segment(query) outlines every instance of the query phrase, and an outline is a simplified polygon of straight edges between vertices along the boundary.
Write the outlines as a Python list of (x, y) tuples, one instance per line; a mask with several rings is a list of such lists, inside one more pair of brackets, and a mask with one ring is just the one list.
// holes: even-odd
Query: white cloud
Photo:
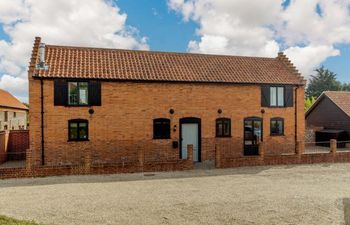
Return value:
[(331, 46), (308, 46), (306, 47), (292, 47), (288, 48), (285, 52), (293, 63), (294, 63), (296, 67), (300, 69), (300, 71), (310, 71), (310, 73), (308, 74), (304, 73), (305, 77), (311, 75), (311, 72), (327, 58), (332, 56), (336, 56), (340, 54), (339, 50), (336, 49)]
[[(282, 5), (282, 0), (210, 0), (168, 0), (169, 7), (182, 15), (185, 22), (191, 20), (199, 24), (197, 32), (200, 40), (191, 40), (188, 45), (189, 51), (196, 52), (256, 56), (276, 57), (278, 51), (285, 51), (305, 77), (312, 73), (313, 69), (318, 66), (329, 57), (341, 54), (336, 48), (335, 44), (350, 43), (350, 0), (291, 0), (289, 5), (285, 9)], [(318, 6), (322, 12), (316, 11)]]
[(8, 90), (21, 98), (27, 96), (27, 77), (22, 75), (26, 73), (35, 36), (41, 36), (44, 43), (65, 45), (90, 46), (135, 49), (148, 49), (147, 38), (139, 36), (137, 29), (126, 25), (127, 14), (120, 12), (118, 6), (111, 1), (103, 0), (74, 0), (70, 1), (64, 0), (47, 1), (43, 0), (0, 0), (0, 23), (2, 23), (5, 32), (11, 41), (0, 40), (0, 87)]

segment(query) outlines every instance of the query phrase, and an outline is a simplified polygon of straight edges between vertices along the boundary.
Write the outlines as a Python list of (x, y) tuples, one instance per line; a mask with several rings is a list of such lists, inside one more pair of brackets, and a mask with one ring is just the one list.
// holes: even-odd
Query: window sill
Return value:
[(232, 136), (216, 136), (216, 138), (232, 138)]
[(270, 136), (276, 137), (281, 136), (286, 136), (283, 134), (270, 134)]
[(65, 105), (65, 107), (91, 107), (91, 105)]
[(91, 140), (88, 139), (76, 139), (70, 140), (70, 139), (66, 142), (86, 142)]
[(169, 137), (165, 137), (167, 138), (153, 138), (153, 140), (168, 140), (172, 138)]

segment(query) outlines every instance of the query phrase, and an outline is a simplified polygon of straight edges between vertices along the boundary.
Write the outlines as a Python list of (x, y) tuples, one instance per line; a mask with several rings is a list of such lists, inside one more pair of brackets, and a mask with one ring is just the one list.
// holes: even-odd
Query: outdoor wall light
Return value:
[(170, 114), (174, 114), (174, 109), (170, 109), (169, 112)]
[(222, 109), (218, 109), (218, 113), (221, 114), (222, 113)]
[(89, 114), (92, 114), (90, 115), (94, 114), (94, 109), (90, 109), (88, 110)]
[(177, 125), (174, 125), (173, 128), (173, 130), (175, 133), (177, 129)]
[(261, 113), (264, 114), (265, 112), (265, 110), (263, 109), (261, 109)]

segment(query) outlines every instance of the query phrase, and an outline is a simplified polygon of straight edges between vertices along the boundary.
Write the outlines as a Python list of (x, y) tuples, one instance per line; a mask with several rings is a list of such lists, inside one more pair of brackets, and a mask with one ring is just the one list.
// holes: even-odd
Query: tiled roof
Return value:
[(85, 78), (100, 79), (150, 81), (167, 81), (229, 83), (290, 84), (304, 85), (305, 81), (288, 59), (281, 53), (275, 58), (246, 57), (182, 53), (160, 52), (94, 48), (46, 45), (45, 50), (45, 60), (49, 70), (35, 70), (35, 65), (38, 64), (38, 47), (40, 43), (40, 38), (37, 38), (34, 44), (32, 59), (30, 69), (34, 70), (33, 76), (47, 78)]
[(28, 108), (17, 99), (8, 92), (4, 90), (0, 89), (0, 107), (2, 107), (18, 109), (28, 110)]
[(350, 117), (350, 92), (340, 91), (326, 91), (322, 93), (326, 96), (340, 108), (345, 113)]

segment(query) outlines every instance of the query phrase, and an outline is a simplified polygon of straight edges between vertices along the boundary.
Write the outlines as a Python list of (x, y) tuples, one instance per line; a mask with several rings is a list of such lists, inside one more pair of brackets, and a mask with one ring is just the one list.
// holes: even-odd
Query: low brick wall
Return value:
[[(123, 173), (146, 172), (173, 171), (189, 170), (194, 168), (192, 155), (193, 149), (190, 144), (188, 147), (188, 159), (183, 160), (177, 159), (171, 159), (167, 161), (148, 161), (143, 149), (137, 150), (137, 160), (124, 162), (120, 161), (109, 163), (95, 163), (93, 154), (86, 154), (82, 160), (83, 164), (77, 165), (39, 166), (31, 165), (31, 154), (29, 150), (27, 153), (27, 159), (26, 168), (0, 168), (0, 179), (14, 178), (52, 176), (69, 175), (107, 174)], [(228, 149), (222, 148), (228, 145), (223, 142), (217, 142), (215, 146), (215, 162), (217, 168), (227, 168), (247, 166), (285, 165), (296, 164), (332, 163), (350, 162), (350, 151), (344, 152), (336, 152), (336, 141), (333, 139), (329, 153), (303, 153), (303, 142), (298, 143), (298, 148), (294, 154), (283, 155), (264, 155), (264, 144), (259, 150), (261, 155), (257, 156), (225, 155)]]
[(9, 134), (8, 143), (8, 160), (24, 160), (26, 157), (26, 151), (29, 147), (29, 130), (11, 130)]
[(33, 167), (30, 163), (31, 159), (30, 156), (30, 152), (27, 152), (27, 164), (26, 168), (0, 168), (0, 179), (16, 178), (33, 177), (52, 176), (71, 175), (81, 175), (104, 174), (126, 173), (145, 172), (174, 171), (189, 170), (194, 168), (193, 161), (193, 156), (192, 154), (193, 148), (190, 144), (188, 147), (188, 158), (184, 160), (179, 159), (165, 162), (147, 162), (144, 157), (144, 154), (138, 154), (138, 161), (134, 162), (124, 162), (97, 164), (93, 162), (92, 158), (87, 155), (84, 159), (84, 164), (79, 165), (51, 166), (37, 166)]

